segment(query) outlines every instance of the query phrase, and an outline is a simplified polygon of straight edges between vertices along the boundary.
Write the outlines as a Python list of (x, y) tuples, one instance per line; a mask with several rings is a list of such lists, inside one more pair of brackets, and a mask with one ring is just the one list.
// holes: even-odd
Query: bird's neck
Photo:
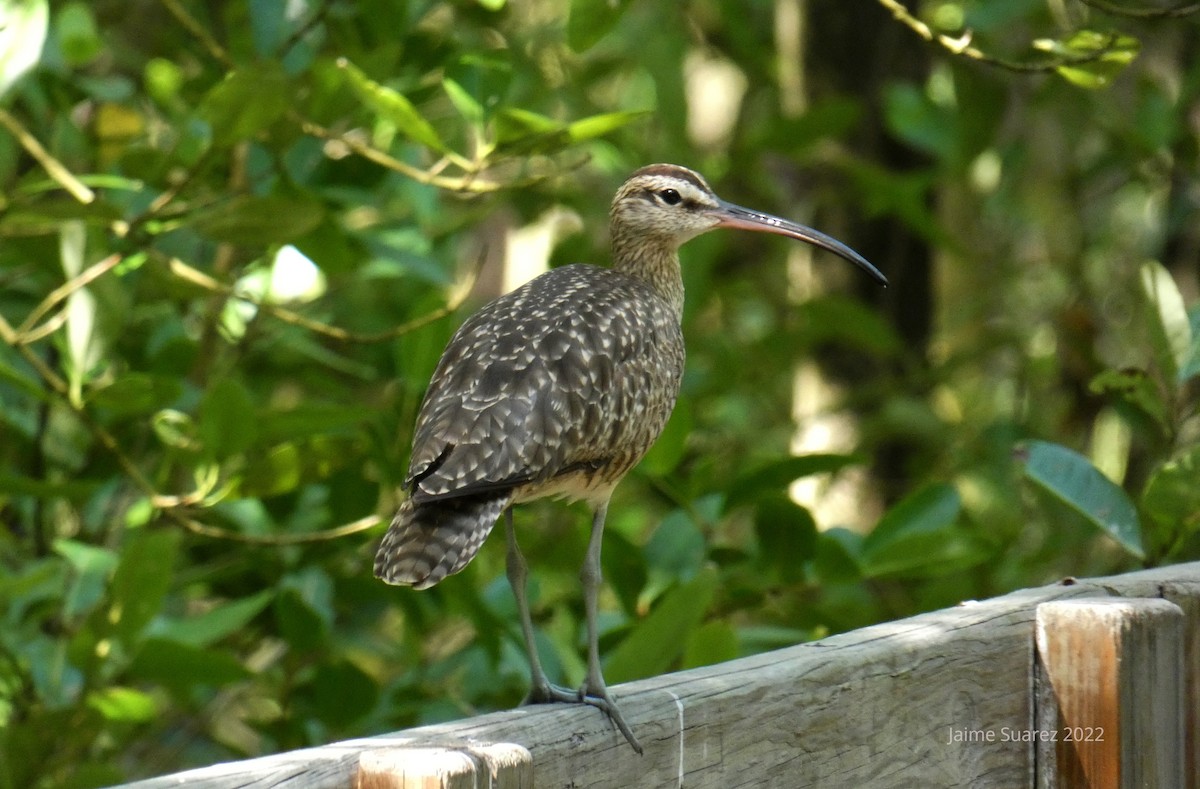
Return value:
[(678, 318), (682, 319), (684, 294), (684, 289), (677, 247), (670, 239), (659, 240), (643, 236), (633, 238), (613, 227), (612, 241), (613, 269), (625, 275), (649, 285), (674, 311)]

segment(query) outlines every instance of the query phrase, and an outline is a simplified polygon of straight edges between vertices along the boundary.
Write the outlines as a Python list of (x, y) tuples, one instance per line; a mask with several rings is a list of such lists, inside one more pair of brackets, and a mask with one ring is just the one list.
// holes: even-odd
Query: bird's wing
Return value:
[(607, 463), (615, 453), (634, 453), (634, 463), (658, 435), (674, 403), (683, 364), (683, 347), (677, 317), (648, 287), (607, 270), (588, 266), (559, 267), (487, 305), (462, 325), (449, 344), (435, 372), (418, 417), (407, 485), (415, 501), (462, 496), (547, 480), (581, 465)]

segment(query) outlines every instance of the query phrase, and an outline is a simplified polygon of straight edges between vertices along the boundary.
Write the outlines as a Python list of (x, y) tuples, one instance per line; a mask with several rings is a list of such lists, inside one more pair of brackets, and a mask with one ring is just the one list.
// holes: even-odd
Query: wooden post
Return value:
[(368, 750), (361, 753), (353, 783), (354, 789), (474, 789), (483, 786), (493, 789), (533, 789), (532, 756), (525, 747), (511, 743), (491, 743), (471, 746), (458, 745), (449, 747), (391, 747)]
[(1184, 733), (1183, 612), (1176, 604), (1160, 599), (1078, 599), (1042, 603), (1036, 610), (1037, 674), (1037, 786), (1046, 788), (1083, 786), (1092, 789), (1130, 789), (1149, 786), (1184, 786)]

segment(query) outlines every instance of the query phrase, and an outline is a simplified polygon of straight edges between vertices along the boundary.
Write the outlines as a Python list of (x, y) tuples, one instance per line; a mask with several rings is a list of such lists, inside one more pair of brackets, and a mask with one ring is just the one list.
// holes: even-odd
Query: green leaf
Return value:
[(141, 639), (147, 626), (159, 612), (170, 585), (180, 541), (179, 532), (147, 530), (143, 529), (132, 533), (122, 548), (120, 562), (113, 577), (111, 588), (111, 609), (109, 615), (116, 637), (129, 647)]
[(371, 676), (349, 660), (342, 659), (319, 665), (314, 674), (311, 689), (311, 697), (316, 715), (327, 725), (334, 727), (343, 727), (363, 717), (372, 712), (378, 700), (379, 688)]
[(48, 499), (53, 498), (63, 498), (73, 501), (80, 502), (93, 494), (102, 486), (102, 482), (80, 479), (49, 480), (42, 478), (32, 478), (16, 474), (0, 474), (0, 492)]
[(200, 408), (199, 433), (204, 446), (214, 459), (223, 460), (243, 452), (255, 443), (257, 435), (257, 420), (255, 404), (249, 392), (235, 377), (224, 377), (217, 380), (206, 392)]
[(150, 637), (143, 642), (129, 669), (129, 676), (161, 684), (183, 696), (195, 686), (208, 686), (219, 687), (245, 678), (249, 673), (241, 663), (225, 651), (204, 647), (193, 646), (172, 640)]
[(815, 546), (814, 573), (824, 587), (833, 584), (858, 582), (863, 574), (860, 566), (864, 537), (856, 532), (840, 527), (835, 527), (819, 532)]
[(729, 621), (712, 621), (703, 624), (692, 632), (687, 641), (682, 662), (681, 668), (686, 669), (716, 664), (737, 658), (739, 654), (739, 642), (737, 633)]
[(782, 579), (788, 583), (803, 578), (804, 563), (814, 558), (818, 533), (816, 524), (810, 512), (782, 494), (776, 494), (761, 499), (756, 506), (754, 522), (761, 560), (766, 565), (777, 569)]
[(243, 628), (269, 604), (274, 597), (274, 590), (267, 589), (245, 598), (219, 605), (196, 616), (156, 620), (148, 631), (148, 636), (172, 641), (199, 648), (208, 646)]
[(736, 478), (728, 488), (725, 511), (729, 512), (756, 499), (765, 491), (777, 492), (785, 489), (795, 480), (811, 475), (834, 473), (849, 466), (862, 464), (862, 459), (856, 456), (848, 455), (816, 453), (792, 457), (766, 464)]
[(97, 547), (63, 538), (54, 542), (54, 551), (64, 557), (73, 570), (74, 574), (63, 603), (62, 617), (69, 621), (92, 610), (103, 598), (109, 577), (120, 561), (118, 555), (110, 549)]
[(286, 576), (280, 584), (274, 607), (281, 634), (295, 650), (303, 652), (316, 648), (327, 637), (333, 622), (333, 584), (331, 578), (319, 567), (310, 565), (299, 571)]
[(345, 58), (339, 58), (337, 65), (345, 75), (350, 87), (363, 103), (379, 116), (393, 124), (398, 131), (414, 141), (443, 153), (446, 147), (435, 130), (404, 95), (372, 80), (360, 69)]
[(884, 118), (889, 128), (898, 136), (914, 146), (938, 158), (947, 159), (953, 154), (959, 142), (959, 130), (956, 123), (956, 114), (933, 103), (920, 87), (907, 82), (898, 82), (886, 87), (884, 93)]
[(985, 546), (968, 532), (955, 525), (962, 507), (959, 495), (954, 486), (944, 483), (936, 483), (926, 486), (907, 496), (888, 511), (864, 541), (861, 559), (864, 573), (868, 578), (889, 575), (915, 575), (926, 577), (952, 572), (977, 564), (986, 558)]
[(269, 497), (289, 492), (308, 482), (326, 479), (344, 466), (361, 452), (361, 444), (356, 436), (317, 435), (303, 441), (287, 442), (272, 447), (265, 452), (254, 451), (251, 455), (251, 461), (245, 469), (237, 489), (238, 495), (250, 497)]
[(198, 445), (196, 437), (196, 425), (189, 415), (173, 409), (164, 409), (154, 414), (151, 420), (151, 427), (156, 436), (164, 446), (176, 449), (190, 451), (197, 449)]
[(107, 385), (93, 390), (89, 393), (87, 400), (92, 406), (106, 410), (115, 417), (126, 417), (152, 413), (173, 403), (182, 394), (182, 383), (178, 378), (134, 372), (130, 372), (120, 376)]
[[(75, 67), (84, 66), (102, 51), (104, 43), (91, 10), (86, 3), (70, 2), (58, 9), (55, 16), (55, 36), (60, 51), (69, 66)], [(0, 14), (0, 20), (5, 15)]]
[(1084, 517), (1086, 521), (1110, 536), (1128, 552), (1139, 558), (1144, 558), (1141, 525), (1133, 504), (1123, 490), (1110, 481), (1083, 456), (1065, 447), (1042, 441), (1031, 441), (1019, 449), (1018, 455), (1023, 461), (1025, 476), (1033, 483), (1059, 500)]
[(507, 107), (497, 113), (495, 126), (497, 146), (510, 153), (553, 153), (574, 144), (605, 135), (647, 115), (645, 111), (626, 111), (596, 115), (565, 124), (543, 115), (519, 108)]
[(324, 209), (319, 202), (305, 197), (280, 195), (237, 195), (190, 217), (190, 224), (199, 232), (215, 240), (246, 246), (265, 246), (293, 241), (315, 229), (324, 219)]
[(1168, 380), (1182, 380), (1183, 371), (1187, 369), (1191, 358), (1193, 337), (1189, 316), (1182, 296), (1170, 272), (1156, 261), (1148, 261), (1142, 265), (1140, 272), (1143, 291), (1158, 320), (1152, 324), (1151, 337), (1159, 367), (1165, 372)]
[(47, 0), (7, 0), (0, 14), (0, 98), (24, 75), (38, 63), (47, 34), (49, 14)]
[(200, 116), (212, 126), (214, 144), (225, 147), (237, 142), (250, 139), (279, 119), (288, 108), (293, 95), (287, 76), (279, 62), (263, 62), (239, 68), (228, 75), (206, 94), (199, 107)]
[(1135, 59), (1140, 49), (1140, 42), (1134, 37), (1121, 34), (1107, 34), (1089, 30), (1077, 30), (1063, 40), (1049, 39), (1034, 40), (1034, 47), (1060, 58), (1068, 59), (1091, 58), (1080, 62), (1057, 66), (1056, 70), (1063, 78), (1076, 85), (1090, 89), (1104, 88)]
[(669, 591), (647, 616), (635, 625), (631, 632), (612, 653), (605, 667), (606, 678), (611, 682), (621, 682), (664, 673), (682, 653), (692, 633), (702, 620), (713, 599), (719, 580), (718, 572), (712, 567), (703, 570), (690, 581), (680, 585)]
[(640, 470), (653, 476), (665, 476), (676, 468), (685, 454), (687, 439), (693, 429), (693, 422), (690, 404), (686, 401), (680, 401), (676, 405), (662, 433), (640, 463)]
[(686, 511), (677, 508), (664, 518), (647, 543), (643, 552), (647, 563), (651, 570), (672, 578), (687, 579), (695, 575), (703, 562), (706, 549), (705, 537)]
[(458, 112), (469, 124), (475, 127), (482, 127), (485, 117), (484, 107), (466, 90), (455, 80), (445, 77), (442, 82), (443, 89)]
[(626, 612), (631, 615), (636, 613), (640, 593), (646, 585), (648, 576), (646, 563), (640, 548), (632, 543), (618, 531), (611, 529), (605, 531), (602, 558), (604, 578), (617, 596)]
[(650, 111), (620, 111), (591, 116), (575, 121), (567, 125), (565, 129), (568, 140), (572, 143), (578, 143), (605, 135), (650, 115)]
[(1169, 429), (1169, 420), (1168, 407), (1156, 381), (1143, 370), (1135, 369), (1116, 370), (1110, 369), (1102, 372), (1089, 382), (1089, 389), (1092, 393), (1114, 396), (1125, 406), (1135, 409), (1148, 417), (1164, 430)]
[(1183, 383), (1200, 374), (1200, 304), (1195, 304), (1189, 311), (1189, 319), (1192, 342), (1185, 361), (1180, 370), (1178, 380)]
[(904, 347), (903, 342), (892, 325), (880, 315), (879, 311), (868, 308), (860, 301), (841, 296), (831, 294), (809, 300), (799, 307), (796, 314), (799, 324), (796, 340), (806, 348), (828, 343), (834, 343), (860, 349), (881, 357), (895, 356)]
[(615, 26), (629, 4), (629, 0), (571, 0), (570, 9), (567, 24), (567, 44), (576, 52), (581, 53), (591, 48)]
[(1154, 471), (1147, 484), (1142, 499), (1142, 510), (1168, 535), (1187, 535), (1200, 529), (1200, 445), (1195, 445), (1173, 457)]
[(158, 705), (153, 697), (142, 691), (126, 687), (110, 687), (88, 693), (87, 705), (98, 712), (108, 721), (124, 723), (143, 723), (152, 721), (160, 711)]

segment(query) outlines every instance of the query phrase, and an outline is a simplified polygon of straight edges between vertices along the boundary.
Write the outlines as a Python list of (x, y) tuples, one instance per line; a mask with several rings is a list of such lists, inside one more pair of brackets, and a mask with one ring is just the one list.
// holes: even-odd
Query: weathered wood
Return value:
[(367, 750), (360, 754), (353, 784), (356, 789), (477, 789), (482, 786), (491, 789), (533, 789), (532, 755), (522, 746), (510, 743), (495, 743), (471, 747), (454, 746), (449, 748), (405, 747)]
[(1192, 612), (1184, 639), (1191, 692), (1195, 693), (1199, 596), (1200, 562), (1114, 577), (1047, 586), (880, 625), (765, 654), (613, 687), (613, 692), (647, 752), (639, 759), (599, 710), (567, 704), (527, 708), (187, 772), (130, 785), (139, 789), (159, 789), (166, 786), (326, 788), (353, 787), (362, 755), (373, 750), (414, 747), (469, 751), (493, 744), (518, 743), (530, 753), (537, 787), (678, 786), (696, 787), (925, 786), (1021, 787), (1035, 785), (1038, 753), (1027, 733), (1037, 729), (1034, 683), (1036, 607), (1047, 601), (1105, 596), (1179, 596), (1182, 610)]
[(1038, 735), (1039, 787), (1086, 786), (1096, 789), (1129, 789), (1146, 786), (1182, 786), (1184, 751), (1183, 613), (1179, 606), (1162, 599), (1128, 599), (1106, 598), (1048, 602), (1037, 607), (1038, 668), (1048, 693), (1039, 696), (1048, 702), (1038, 708)]

